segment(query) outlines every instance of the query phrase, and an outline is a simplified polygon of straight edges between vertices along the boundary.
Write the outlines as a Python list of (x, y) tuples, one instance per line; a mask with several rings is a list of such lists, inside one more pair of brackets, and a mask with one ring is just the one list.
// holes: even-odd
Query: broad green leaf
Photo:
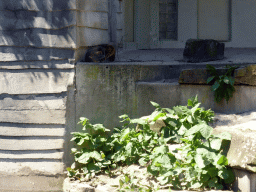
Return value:
[(223, 132), (217, 135), (214, 135), (214, 136), (219, 138), (222, 139), (227, 140), (231, 140), (232, 137), (230, 133), (226, 132)]
[(202, 174), (201, 177), (201, 182), (205, 183), (207, 181), (211, 178), (209, 174)]
[(137, 119), (134, 119), (130, 120), (130, 123), (137, 124), (141, 124), (142, 125), (147, 124), (146, 120), (141, 118)]
[(208, 183), (208, 186), (211, 188), (215, 188), (217, 183), (218, 183), (218, 180), (215, 176), (214, 178), (210, 179)]
[(201, 124), (204, 125), (200, 130), (201, 135), (206, 139), (208, 139), (210, 136), (213, 130), (214, 129), (206, 124)]
[(174, 114), (174, 110), (167, 108), (162, 108), (172, 115)]
[(224, 179), (228, 179), (229, 175), (229, 173), (227, 169), (221, 169), (223, 170), (219, 170), (218, 175), (220, 178)]
[(183, 111), (182, 110), (179, 106), (177, 106), (173, 107), (173, 108), (175, 112), (178, 116), (182, 116), (183, 115)]
[(215, 168), (215, 167), (211, 167), (207, 169), (208, 173), (212, 178), (218, 175), (218, 169)]
[(228, 177), (227, 179), (224, 179), (224, 182), (227, 184), (233, 183), (235, 180), (235, 176), (232, 170), (233, 169), (227, 169)]
[(131, 129), (127, 128), (123, 130), (122, 130), (120, 138), (121, 141), (127, 140), (126, 139), (128, 136), (130, 132), (130, 130)]
[(228, 160), (226, 156), (222, 155), (217, 162), (217, 164), (222, 165), (228, 165)]
[(84, 144), (85, 141), (84, 138), (81, 138), (79, 142), (78, 141), (77, 145), (81, 145), (80, 146)]
[(87, 168), (89, 172), (93, 172), (98, 173), (100, 171), (100, 167), (95, 165), (94, 163), (89, 163), (87, 167)]
[(189, 136), (194, 134), (200, 131), (201, 129), (204, 125), (200, 124), (198, 124), (192, 127), (188, 130), (186, 131), (185, 136)]
[(158, 103), (151, 101), (150, 102), (154, 107), (159, 108), (160, 108), (160, 105)]
[(125, 176), (125, 181), (127, 184), (130, 180), (130, 179), (126, 174)]
[(219, 82), (217, 81), (215, 81), (214, 85), (211, 87), (213, 91), (216, 91), (220, 86)]
[(168, 146), (163, 145), (158, 147), (157, 146), (154, 150), (154, 153), (159, 154), (167, 154), (165, 153), (169, 152), (169, 150)]
[(195, 112), (201, 104), (202, 103), (197, 103), (191, 110), (192, 114), (196, 113)]
[(216, 186), (216, 190), (222, 190), (223, 189), (223, 185), (219, 183), (217, 183)]
[(211, 148), (216, 150), (220, 150), (222, 142), (222, 139), (216, 138), (218, 139), (213, 139), (210, 143)]
[(89, 153), (83, 153), (77, 160), (79, 163), (86, 164), (89, 162), (90, 157)]
[(207, 84), (208, 84), (216, 77), (212, 76), (207, 79)]
[(198, 154), (198, 155), (195, 156), (195, 160), (198, 167), (202, 169), (203, 168), (206, 166), (204, 160), (202, 156)]
[(145, 166), (146, 165), (148, 161), (146, 160), (147, 159), (143, 157), (138, 160), (140, 161), (138, 161), (141, 166)]
[(191, 186), (191, 188), (197, 189), (201, 187), (202, 185), (202, 183), (201, 183), (197, 181), (198, 182), (193, 183)]
[(225, 82), (223, 83), (230, 84), (230, 79), (226, 76), (225, 76), (223, 81)]
[(167, 115), (164, 113), (159, 113), (158, 115), (154, 117), (153, 121), (155, 121), (159, 119), (161, 117), (165, 117)]

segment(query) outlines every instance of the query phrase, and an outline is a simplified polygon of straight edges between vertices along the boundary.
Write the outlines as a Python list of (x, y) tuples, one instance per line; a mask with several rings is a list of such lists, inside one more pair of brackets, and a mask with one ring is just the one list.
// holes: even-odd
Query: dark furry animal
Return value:
[(87, 52), (85, 56), (84, 62), (113, 62), (115, 59), (115, 48), (111, 45), (105, 44), (101, 44), (99, 45), (90, 47)]

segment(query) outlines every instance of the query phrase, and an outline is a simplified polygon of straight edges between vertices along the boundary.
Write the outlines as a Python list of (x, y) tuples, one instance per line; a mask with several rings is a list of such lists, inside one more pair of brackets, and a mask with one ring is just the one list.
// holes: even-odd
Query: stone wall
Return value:
[[(29, 190), (36, 191), (35, 186), (44, 186), (47, 190), (54, 189), (58, 184), (55, 182), (61, 182), (59, 178), (64, 174), (65, 167), (70, 161), (69, 146), (64, 142), (70, 139), (70, 130), (72, 126), (71, 106), (66, 112), (66, 106), (72, 104), (72, 99), (74, 75), (74, 61), (76, 57), (77, 45), (77, 0), (17, 0), (2, 0), (0, 3), (0, 178), (0, 191), (9, 190), (17, 190), (21, 187), (18, 183), (26, 183)], [(54, 176), (52, 179), (41, 179), (35, 176), (45, 177)], [(30, 183), (33, 182), (39, 181), (39, 185)], [(13, 176), (17, 183), (12, 183)], [(21, 176), (18, 181), (16, 176)], [(52, 182), (52, 188), (48, 186)], [(36, 178), (34, 181), (32, 177)]]

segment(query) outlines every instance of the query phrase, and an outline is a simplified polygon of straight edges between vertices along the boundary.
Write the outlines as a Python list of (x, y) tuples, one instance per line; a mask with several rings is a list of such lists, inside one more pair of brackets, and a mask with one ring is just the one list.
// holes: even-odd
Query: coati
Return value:
[(87, 52), (84, 59), (85, 62), (113, 62), (115, 59), (115, 48), (111, 45), (105, 44), (101, 44), (99, 45), (90, 47)]

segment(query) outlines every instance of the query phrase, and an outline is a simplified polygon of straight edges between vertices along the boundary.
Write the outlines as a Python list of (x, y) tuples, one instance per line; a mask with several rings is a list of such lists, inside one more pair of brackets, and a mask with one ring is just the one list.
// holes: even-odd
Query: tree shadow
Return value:
[[(0, 65), (6, 65), (14, 67), (18, 65), (23, 69), (41, 68), (56, 69), (62, 64), (67, 64), (69, 59), (73, 59), (76, 45), (76, 35), (75, 31), (76, 23), (76, 6), (74, 2), (69, 0), (65, 0), (59, 1), (55, 0), (51, 1), (31, 0), (9, 0), (7, 1), (0, 1)], [(61, 74), (57, 70), (53, 72), (55, 77), (54, 80), (57, 81), (62, 78)], [(42, 78), (42, 76), (38, 76), (32, 69), (31, 82), (35, 77)], [(46, 70), (42, 72), (48, 77), (50, 76)]]

